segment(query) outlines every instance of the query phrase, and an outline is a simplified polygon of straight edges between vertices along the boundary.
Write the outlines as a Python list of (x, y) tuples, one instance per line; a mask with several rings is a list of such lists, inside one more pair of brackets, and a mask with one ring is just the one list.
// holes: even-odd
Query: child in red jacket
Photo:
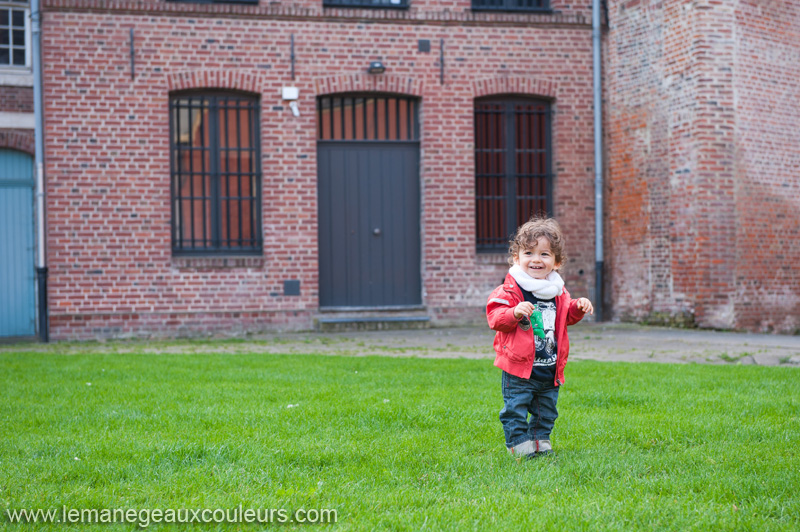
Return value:
[(497, 331), (494, 342), (496, 354), (495, 365), (502, 370), (502, 387), (504, 406), (500, 413), (508, 451), (517, 456), (531, 458), (539, 455), (552, 453), (550, 434), (558, 415), (556, 407), (559, 388), (564, 382), (564, 367), (567, 361), (569, 349), (567, 326), (579, 322), (586, 312), (593, 313), (592, 303), (586, 298), (572, 299), (557, 271), (565, 261), (562, 230), (554, 219), (534, 218), (520, 227), (510, 243), (509, 271), (504, 283), (493, 291), (487, 303), (487, 317), (490, 328)]

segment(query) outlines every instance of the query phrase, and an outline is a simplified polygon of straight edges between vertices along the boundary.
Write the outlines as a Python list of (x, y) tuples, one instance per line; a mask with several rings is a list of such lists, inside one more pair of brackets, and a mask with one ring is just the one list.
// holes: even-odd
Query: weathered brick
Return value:
[(800, 76), (800, 2), (610, 1), (609, 5), (610, 30), (607, 36), (605, 99), (606, 103), (607, 173), (609, 302), (615, 317), (640, 319), (652, 315), (691, 315), (699, 326), (789, 332), (800, 330), (800, 270), (792, 266), (800, 257), (800, 192), (797, 185), (797, 170), (800, 165), (800, 111), (795, 104), (800, 94), (795, 80)]

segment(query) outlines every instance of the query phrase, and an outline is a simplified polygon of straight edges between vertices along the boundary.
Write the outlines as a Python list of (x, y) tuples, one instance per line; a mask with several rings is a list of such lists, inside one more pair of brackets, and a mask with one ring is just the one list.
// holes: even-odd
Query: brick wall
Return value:
[(605, 100), (608, 165), (609, 298), (615, 317), (636, 319), (690, 316), (699, 326), (792, 332), (800, 328), (799, 273), (793, 266), (800, 256), (797, 240), (800, 199), (797, 186), (799, 118), (796, 83), (800, 48), (800, 2), (719, 2), (700, 0), (691, 2), (627, 0), (609, 2), (610, 29), (607, 35)]
[(3, 86), (0, 92), (0, 112), (33, 113), (33, 92), (31, 87)]
[[(264, 4), (258, 7), (84, 0), (45, 0), (43, 40), (45, 72), (46, 157), (51, 326), (53, 339), (310, 328), (318, 311), (315, 98), (320, 94), (344, 91), (382, 90), (406, 93), (421, 97), (422, 280), (424, 288), (423, 301), (435, 323), (482, 321), (485, 298), (505, 275), (505, 257), (475, 254), (472, 106), (475, 96), (512, 93), (553, 98), (554, 211), (566, 231), (569, 258), (566, 280), (573, 296), (591, 295), (594, 274), (591, 82), (591, 34), (586, 7), (553, 1), (560, 15), (471, 14), (468, 3), (415, 2), (416, 8), (406, 11), (320, 9), (319, 3)], [(170, 197), (168, 99), (171, 90), (209, 87), (245, 90), (261, 96), (264, 251), (262, 257), (242, 259), (173, 258), (170, 246)], [(300, 117), (295, 118), (280, 97), (280, 88), (289, 84), (299, 88)], [(300, 279), (302, 296), (282, 296), (283, 280)], [(136, 78), (130, 80), (129, 29), (135, 28)], [(377, 58), (387, 65), (387, 73), (377, 77), (364, 74), (368, 62)], [(290, 80), (290, 34), (295, 36), (296, 80)], [(441, 84), (438, 46), (441, 38), (445, 47), (445, 80)], [(430, 39), (431, 53), (417, 51), (417, 39)]]
[(734, 310), (737, 326), (766, 331), (796, 332), (800, 330), (800, 162), (800, 39), (800, 1), (764, 2), (739, 0), (735, 14), (736, 54), (733, 73), (736, 102), (736, 209), (738, 216), (736, 227), (735, 301)]

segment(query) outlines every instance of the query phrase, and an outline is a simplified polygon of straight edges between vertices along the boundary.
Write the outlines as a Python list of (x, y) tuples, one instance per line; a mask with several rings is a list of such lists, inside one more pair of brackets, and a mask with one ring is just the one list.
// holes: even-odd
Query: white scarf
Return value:
[(560, 275), (555, 271), (550, 272), (545, 280), (535, 279), (528, 275), (520, 266), (516, 264), (509, 269), (509, 273), (523, 289), (530, 292), (539, 299), (550, 299), (559, 296), (563, 293), (564, 282)]

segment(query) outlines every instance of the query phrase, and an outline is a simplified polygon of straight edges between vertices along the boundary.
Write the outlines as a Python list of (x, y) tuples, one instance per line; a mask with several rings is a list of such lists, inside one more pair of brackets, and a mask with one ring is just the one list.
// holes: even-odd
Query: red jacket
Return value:
[[(489, 297), (487, 304), (487, 317), (490, 328), (497, 331), (494, 342), (496, 357), (494, 365), (506, 372), (521, 378), (530, 378), (535, 354), (535, 345), (533, 327), (523, 330), (519, 325), (519, 320), (514, 315), (514, 307), (524, 300), (521, 290), (512, 276), (508, 273), (504, 283), (495, 289)], [(569, 343), (566, 326), (575, 324), (583, 318), (584, 314), (577, 306), (577, 300), (573, 300), (565, 288), (562, 295), (556, 297), (556, 314), (555, 331), (557, 347), (557, 356), (555, 386), (564, 384), (564, 368), (567, 362), (569, 351)]]

